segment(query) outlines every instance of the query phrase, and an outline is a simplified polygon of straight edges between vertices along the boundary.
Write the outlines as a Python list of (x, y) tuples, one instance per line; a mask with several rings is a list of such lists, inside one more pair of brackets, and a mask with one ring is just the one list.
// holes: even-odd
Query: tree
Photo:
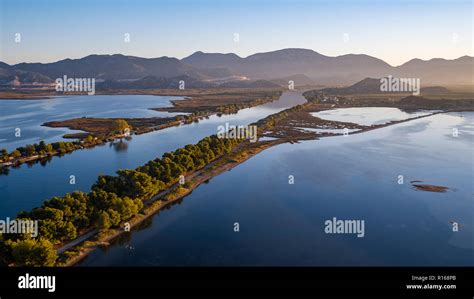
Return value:
[(69, 207), (65, 208), (64, 207), (54, 208), (46, 206), (49, 202), (56, 200), (54, 197), (53, 199), (45, 203), (42, 207), (33, 209), (31, 213), (21, 213), (17, 216), (20, 218), (27, 218), (38, 221), (39, 235), (46, 238), (52, 242), (56, 243), (59, 241), (74, 239), (77, 235), (77, 230), (73, 223), (66, 218), (64, 214), (71, 214), (71, 211)]
[(12, 260), (11, 251), (11, 247), (7, 245), (5, 241), (0, 237), (0, 267), (4, 267), (8, 266), (11, 262)]
[(62, 222), (59, 228), (60, 230), (61, 239), (70, 240), (72, 240), (76, 238), (77, 236), (77, 230), (73, 223), (68, 221), (66, 222)]
[(120, 197), (138, 198), (144, 200), (154, 195), (164, 188), (164, 183), (155, 179), (144, 173), (134, 170), (119, 170), (117, 172), (118, 176), (100, 176), (93, 189), (99, 189), (117, 194)]
[(7, 161), (9, 159), (9, 155), (7, 150), (6, 149), (2, 149), (0, 152), (0, 159), (3, 161)]
[(133, 200), (127, 197), (119, 198), (117, 194), (97, 189), (89, 194), (89, 207), (93, 212), (96, 226), (100, 228), (100, 218), (102, 212), (107, 212), (111, 226), (116, 226), (121, 222), (119, 221), (127, 220), (138, 213), (143, 208), (143, 202), (139, 199), (135, 199)]
[(7, 241), (7, 245), (11, 246), (12, 261), (16, 266), (27, 267), (31, 266), (36, 267), (47, 267), (54, 266), (56, 261), (57, 257), (56, 251), (53, 246), (52, 243), (45, 239), (41, 238), (39, 239), (29, 239), (16, 241)]
[(47, 150), (46, 149), (46, 144), (42, 139), (36, 147), (36, 151), (38, 152)]
[(103, 230), (107, 230), (112, 225), (109, 214), (107, 212), (103, 211), (100, 213), (99, 214), (98, 219), (96, 224), (99, 229)]
[(107, 210), (107, 214), (109, 215), (111, 226), (117, 226), (119, 225), (121, 220), (121, 216), (119, 212), (110, 208), (110, 209)]
[(128, 123), (123, 119), (118, 119), (114, 121), (113, 126), (113, 131), (117, 133), (124, 133), (126, 129), (129, 129), (130, 131), (130, 127)]
[[(17, 235), (13, 239), (4, 234), (0, 236), (0, 264), (13, 264), (21, 266), (45, 266), (54, 265), (57, 257), (52, 244), (62, 241), (76, 238), (79, 231), (94, 227), (104, 230), (114, 227), (136, 215), (143, 209), (143, 201), (149, 198), (178, 180), (179, 176), (185, 172), (197, 169), (229, 152), (243, 140), (239, 139), (219, 139), (215, 134), (204, 139), (193, 145), (187, 145), (170, 153), (166, 153), (160, 158), (153, 160), (134, 170), (118, 170), (116, 176), (99, 176), (90, 193), (76, 192), (60, 197), (54, 197), (47, 201), (40, 207), (34, 209), (30, 212), (21, 212), (16, 217), (39, 221), (39, 239), (32, 239), (25, 235), (19, 241)], [(30, 151), (48, 151), (48, 146), (44, 142), (37, 145), (30, 145), (25, 148), (20, 147), (10, 155), (14, 157), (25, 155)], [(79, 143), (63, 142), (56, 142), (51, 144), (54, 149), (60, 152), (72, 151)], [(183, 190), (183, 186), (177, 186), (168, 196), (176, 196)], [(119, 129), (123, 130), (129, 126), (123, 119)], [(186, 183), (185, 188), (191, 187)]]
[(11, 154), (12, 157), (16, 159), (17, 158), (21, 157), (21, 152), (18, 150), (14, 150)]
[(47, 144), (45, 147), (44, 151), (47, 153), (52, 153), (53, 151), (53, 146), (51, 144)]
[(85, 143), (89, 144), (93, 142), (94, 141), (94, 137), (92, 135), (88, 135), (84, 140)]
[(122, 220), (127, 220), (138, 213), (141, 209), (143, 207), (143, 203), (141, 200), (137, 199), (133, 200), (127, 197), (125, 197), (118, 208), (122, 218)]
[(77, 191), (70, 194), (69, 193), (62, 197), (54, 197), (43, 204), (43, 206), (60, 210), (64, 212), (63, 219), (66, 221), (70, 221), (79, 229), (89, 226), (89, 214), (87, 206), (88, 200), (88, 195), (83, 192)]
[(25, 150), (27, 156), (32, 156), (36, 153), (36, 149), (34, 145), (26, 145)]

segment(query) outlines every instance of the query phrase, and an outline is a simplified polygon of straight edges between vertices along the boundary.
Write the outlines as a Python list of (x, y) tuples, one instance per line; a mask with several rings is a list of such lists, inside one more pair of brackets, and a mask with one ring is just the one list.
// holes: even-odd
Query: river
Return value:
[[(228, 172), (222, 174), (196, 189), (180, 203), (157, 214), (142, 227), (123, 237), (108, 248), (95, 251), (82, 262), (81, 266), (435, 266), (474, 265), (473, 220), (473, 179), (474, 113), (440, 114), (359, 134), (326, 138), (294, 144), (284, 144), (268, 149)], [(326, 234), (324, 222), (333, 219), (365, 220), (365, 235), (360, 238), (353, 234)], [(451, 187), (447, 193), (416, 191), (409, 183), (413, 180), (422, 180), (426, 183)], [(459, 231), (454, 231), (452, 222), (459, 223)], [(452, 133), (453, 127), (459, 130), (456, 138)], [(289, 175), (294, 176), (294, 184), (289, 184)], [(399, 184), (399, 175), (404, 177), (403, 184)], [(237, 223), (240, 231), (234, 231)]]
[[(116, 142), (88, 149), (80, 150), (61, 157), (54, 157), (44, 166), (40, 164), (29, 165), (25, 164), (10, 170), (8, 175), (0, 175), (0, 218), (13, 217), (21, 210), (29, 210), (40, 205), (44, 200), (76, 190), (89, 191), (99, 174), (114, 174), (116, 170), (135, 168), (165, 153), (198, 141), (207, 136), (217, 133), (217, 127), (227, 122), (231, 125), (238, 125), (251, 123), (272, 114), (306, 101), (299, 91), (287, 91), (277, 101), (254, 107), (240, 110), (237, 114), (214, 116), (192, 124), (175, 127), (135, 136), (129, 141)], [(0, 106), (9, 108), (2, 111), (1, 119), (2, 127), (11, 128), (23, 123), (28, 123), (22, 131), (37, 132), (43, 137), (49, 136), (40, 125), (47, 121), (85, 116), (118, 117), (137, 117), (162, 116), (168, 114), (147, 109), (168, 106), (170, 100), (177, 97), (145, 96), (139, 95), (121, 96), (83, 96), (49, 99), (51, 100), (30, 100), (0, 101)], [(30, 142), (33, 137), (24, 135), (23, 145)], [(2, 140), (0, 148), (6, 148), (10, 143)], [(85, 106), (76, 106), (75, 101), (83, 102)], [(71, 174), (75, 179), (75, 184), (70, 184)], [(22, 110), (39, 110), (30, 112), (21, 114)], [(56, 131), (51, 138), (60, 138)], [(62, 134), (71, 131), (60, 129)], [(116, 105), (116, 100), (124, 105)], [(53, 102), (60, 101), (59, 105)], [(18, 146), (18, 141), (13, 142)], [(92, 100), (96, 101), (93, 105)]]
[[(439, 114), (355, 135), (331, 137), (294, 144), (283, 144), (266, 150), (242, 164), (200, 186), (182, 201), (158, 213), (132, 232), (123, 236), (106, 249), (95, 251), (82, 262), (81, 266), (377, 266), (435, 266), (474, 265), (473, 181), (474, 112)], [(228, 122), (232, 124), (247, 124), (284, 109), (305, 102), (300, 93), (286, 92), (278, 101), (240, 111), (236, 114), (210, 118), (190, 125), (184, 125), (133, 137), (130, 141), (78, 151), (60, 158), (55, 158), (47, 165), (22, 166), (0, 177), (0, 218), (13, 217), (20, 210), (28, 210), (39, 205), (47, 198), (76, 190), (88, 191), (98, 174), (111, 174), (121, 168), (133, 168), (162, 154), (215, 133), (218, 125)], [(322, 112), (319, 116), (344, 121), (351, 120), (383, 122), (407, 116), (390, 108), (389, 115), (373, 120), (374, 108), (361, 108), (362, 114), (355, 110)], [(365, 224), (364, 236), (360, 238), (353, 234), (328, 234), (325, 230), (325, 221), (334, 219), (363, 220)], [(445, 193), (416, 191), (410, 183), (415, 180), (451, 188)], [(76, 185), (69, 184), (69, 175), (76, 175)], [(459, 231), (453, 230), (453, 222), (459, 223)], [(294, 184), (289, 184), (289, 176), (294, 176)], [(170, 99), (156, 98), (164, 103)], [(457, 129), (458, 135), (453, 135), (453, 129)]]

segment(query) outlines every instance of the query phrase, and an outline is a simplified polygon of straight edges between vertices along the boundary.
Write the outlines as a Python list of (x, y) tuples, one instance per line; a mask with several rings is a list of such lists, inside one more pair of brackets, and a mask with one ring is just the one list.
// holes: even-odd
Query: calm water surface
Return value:
[[(39, 205), (46, 199), (77, 190), (88, 191), (99, 174), (113, 174), (117, 169), (134, 168), (165, 153), (198, 141), (207, 136), (217, 133), (217, 127), (228, 121), (230, 125), (238, 125), (251, 123), (281, 110), (306, 102), (299, 92), (285, 92), (280, 99), (274, 102), (259, 106), (242, 110), (235, 114), (220, 117), (214, 116), (193, 124), (174, 127), (137, 136), (133, 136), (132, 140), (112, 143), (85, 150), (79, 150), (59, 158), (55, 157), (46, 165), (35, 164), (31, 166), (24, 164), (18, 168), (10, 170), (8, 175), (0, 175), (0, 219), (7, 217), (14, 217), (20, 210), (29, 210)], [(129, 99), (143, 104), (143, 108), (132, 109), (136, 114), (125, 114), (130, 117), (155, 115), (154, 111), (146, 108), (169, 105), (171, 97), (141, 96), (133, 96)], [(114, 114), (92, 104), (88, 107), (95, 112), (86, 111), (78, 112), (75, 116), (98, 116), (94, 113), (105, 113), (100, 116), (118, 116), (123, 117), (127, 109), (119, 111)], [(18, 110), (7, 110), (1, 125), (14, 126), (6, 123), (12, 121), (16, 123), (29, 122), (30, 115), (24, 115), (22, 119), (14, 117)], [(51, 119), (62, 119), (71, 117), (71, 115), (65, 116), (65, 109), (54, 109), (49, 112)], [(105, 96), (103, 101), (125, 101), (126, 96)], [(33, 126), (46, 121), (44, 113), (40, 113)], [(43, 105), (30, 100), (23, 101), (22, 105)], [(76, 185), (69, 184), (71, 174), (75, 176)], [(71, 97), (67, 99), (60, 99), (60, 101), (73, 101), (80, 97)], [(3, 106), (6, 102), (10, 106), (9, 101), (0, 101)], [(85, 96), (87, 100), (97, 97)], [(4, 143), (0, 141), (0, 148), (4, 147)], [(58, 116), (53, 112), (58, 110)]]
[(311, 113), (314, 116), (321, 118), (321, 119), (354, 123), (362, 125), (375, 125), (384, 124), (393, 121), (403, 120), (429, 114), (432, 112), (424, 111), (420, 111), (412, 113), (404, 112), (397, 108), (381, 107), (367, 107), (361, 108), (357, 107), (355, 108), (350, 108), (334, 109)]
[[(176, 115), (171, 113), (154, 111), (148, 108), (167, 107), (171, 106), (170, 100), (180, 100), (180, 97), (141, 95), (95, 95), (93, 96), (77, 96), (55, 97), (50, 99), (40, 100), (0, 100), (0, 149), (5, 148), (10, 151), (18, 147), (39, 142), (43, 140), (48, 143), (65, 140), (61, 137), (66, 133), (81, 132), (64, 128), (51, 128), (40, 126), (44, 123), (50, 121), (58, 121), (81, 117), (102, 117), (106, 118), (121, 117), (126, 117), (130, 118), (139, 117), (164, 117)], [(20, 127), (21, 133), (20, 138), (15, 136), (15, 129)]]
[[(451, 113), (436, 115), (360, 134), (282, 145), (267, 150), (194, 190), (192, 194), (179, 203), (161, 212), (107, 249), (97, 251), (83, 261), (82, 266), (196, 266), (263, 265), (276, 266), (345, 265), (474, 265), (473, 180), (474, 113)], [(0, 218), (13, 217), (20, 210), (28, 210), (41, 204), (45, 199), (76, 190), (88, 191), (98, 174), (111, 174), (121, 168), (134, 168), (162, 154), (215, 133), (218, 125), (228, 122), (232, 125), (247, 124), (284, 109), (305, 102), (299, 93), (287, 92), (277, 102), (242, 110), (237, 114), (210, 118), (196, 123), (137, 136), (130, 140), (78, 151), (60, 158), (54, 158), (45, 166), (38, 164), (11, 169), (8, 175), (0, 176)], [(334, 218), (365, 220), (365, 238), (358, 238), (354, 235), (332, 235), (324, 233), (324, 221)], [(51, 111), (48, 117), (27, 114), (17, 119), (15, 109), (2, 113), (2, 125), (14, 126), (25, 121), (33, 127), (45, 121), (70, 117), (65, 110)], [(404, 112), (391, 110), (378, 115), (370, 107), (368, 111), (342, 111), (330, 116), (343, 121), (366, 120), (384, 122), (401, 116)], [(421, 180), (428, 184), (448, 186), (450, 190), (445, 193), (418, 192), (410, 186), (410, 180)], [(169, 105), (169, 98), (153, 97), (152, 105), (144, 104), (134, 116), (151, 116), (155, 113), (146, 108)], [(108, 115), (92, 105), (91, 111), (108, 116), (124, 117), (123, 111)], [(453, 232), (451, 221), (461, 223), (460, 232)], [(93, 116), (86, 109), (73, 117)], [(76, 175), (76, 185), (69, 185), (69, 175)], [(288, 175), (294, 175), (295, 185), (288, 185)], [(42, 105), (34, 101), (23, 101), (22, 105)], [(404, 185), (397, 184), (399, 174), (404, 176)], [(452, 136), (453, 127), (459, 130), (459, 137)], [(233, 230), (236, 221), (240, 227), (240, 233)]]
[[(157, 214), (141, 228), (129, 234), (107, 249), (96, 251), (83, 262), (83, 266), (250, 266), (373, 265), (381, 266), (388, 265), (474, 265), (473, 221), (474, 201), (473, 179), (474, 113), (451, 113), (437, 115), (360, 134), (327, 138), (295, 144), (285, 144), (266, 150), (246, 162), (200, 186), (179, 204)], [(324, 233), (324, 222), (331, 218), (365, 220), (365, 237), (359, 239), (354, 235), (333, 235)], [(410, 184), (410, 180), (422, 180), (426, 183), (448, 186), (452, 189), (445, 193), (415, 191)], [(450, 220), (462, 224), (459, 232), (453, 232)], [(295, 185), (288, 185), (288, 175), (294, 175)], [(452, 128), (459, 128), (459, 137), (452, 137)], [(404, 176), (404, 185), (397, 184), (399, 174)], [(235, 222), (240, 224), (240, 232), (233, 232)]]

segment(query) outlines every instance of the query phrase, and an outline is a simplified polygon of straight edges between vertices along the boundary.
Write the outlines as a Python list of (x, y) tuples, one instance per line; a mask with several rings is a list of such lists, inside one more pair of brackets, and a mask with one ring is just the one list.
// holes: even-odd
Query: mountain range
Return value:
[[(350, 86), (345, 87), (329, 88), (325, 88), (317, 90), (317, 92), (322, 92), (327, 94), (336, 95), (344, 95), (367, 94), (375, 94), (382, 93), (381, 88), (381, 79), (371, 78), (366, 78)], [(420, 92), (423, 94), (437, 94), (441, 93), (446, 94), (452, 91), (444, 87), (438, 86), (429, 86), (420, 88)], [(398, 93), (396, 90), (394, 93)], [(410, 91), (405, 93), (411, 93)], [(391, 93), (389, 92), (383, 92), (386, 93)]]
[(255, 54), (247, 57), (241, 57), (235, 54), (207, 53), (199, 51), (182, 59), (168, 57), (146, 58), (118, 54), (112, 55), (91, 55), (78, 59), (66, 59), (51, 63), (22, 63), (11, 65), (0, 62), (0, 85), (11, 85), (52, 83), (55, 79), (65, 75), (74, 78), (96, 78), (96, 82), (108, 82), (108, 86), (134, 85), (130, 82), (148, 82), (148, 86), (152, 87), (159, 82), (173, 85), (178, 77), (188, 78), (196, 87), (206, 87), (224, 84), (237, 87), (254, 85), (271, 86), (276, 84), (287, 85), (289, 80), (293, 80), (296, 85), (307, 85), (312, 84), (338, 86), (349, 85), (368, 77), (379, 78), (390, 75), (403, 78), (420, 78), (422, 86), (435, 85), (452, 85), (473, 84), (474, 57), (466, 56), (451, 60), (437, 58), (429, 60), (414, 59), (395, 67), (375, 57), (359, 54), (351, 54), (333, 57), (324, 55), (308, 49), (283, 49), (275, 51)]

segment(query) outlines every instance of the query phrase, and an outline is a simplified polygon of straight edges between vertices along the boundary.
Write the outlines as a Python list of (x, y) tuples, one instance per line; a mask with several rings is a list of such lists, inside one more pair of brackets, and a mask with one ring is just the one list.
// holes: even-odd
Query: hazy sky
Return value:
[[(330, 57), (349, 53), (366, 54), (380, 58), (393, 65), (399, 65), (413, 58), (430, 59), (436, 57), (451, 59), (466, 55), (473, 55), (473, 2), (452, 0), (436, 1), (333, 1), (225, 0), (221, 1), (177, 0), (172, 1), (118, 0), (0, 0), (0, 60), (12, 64), (20, 62), (51, 62), (66, 58), (78, 58), (93, 54), (122, 54), (146, 57), (170, 56), (180, 58), (187, 56), (196, 51), (228, 53), (232, 52), (244, 57), (255, 53), (287, 48), (308, 48)], [(21, 42), (15, 43), (15, 33), (21, 33)], [(124, 33), (130, 33), (130, 43), (124, 42)], [(239, 42), (234, 41), (235, 33), (239, 34)]]

